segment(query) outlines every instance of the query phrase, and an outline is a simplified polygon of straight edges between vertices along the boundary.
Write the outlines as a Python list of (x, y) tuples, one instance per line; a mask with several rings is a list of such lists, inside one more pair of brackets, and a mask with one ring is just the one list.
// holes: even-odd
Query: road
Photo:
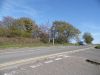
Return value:
[[(91, 64), (91, 63), (86, 61), (86, 59), (91, 59), (95, 60), (93, 59), (100, 61), (100, 52), (99, 48), (98, 50), (91, 48), (87, 46), (82, 46), (78, 47), (72, 46), (68, 47), (62, 46), (60, 47), (54, 47), (42, 48), (42, 50), (32, 50), (13, 51), (9, 52), (1, 53), (1, 56), (5, 56), (4, 57), (8, 56), (13, 56), (12, 59), (13, 58), (18, 58), (14, 60), (14, 59), (1, 62), (1, 63), (6, 62), (4, 63), (11, 61), (9, 62), (13, 61), (17, 61), (23, 59), (23, 58), (26, 59), (32, 57), (30, 58), (34, 57), (33, 58), (42, 56), (47, 55), (51, 55), (53, 56), (48, 56), (48, 58), (35, 61), (31, 61), (27, 63), (19, 65), (15, 64), (17, 65), (9, 65), (11, 66), (0, 70), (0, 75), (100, 75), (100, 67), (99, 65)], [(22, 53), (23, 57), (19, 59), (18, 56), (21, 55)], [(56, 54), (57, 55), (52, 55), (52, 54)], [(16, 55), (17, 56), (15, 56), (12, 55)], [(9, 60), (10, 57), (8, 57)], [(20, 54), (18, 55), (16, 54)], [(4, 58), (3, 60), (5, 60)], [(27, 55), (28, 54), (30, 55)]]
[(88, 46), (67, 46), (69, 47), (63, 46), (58, 46), (54, 47), (47, 47), (33, 48), (28, 48), (24, 49), (26, 48), (19, 50), (21, 49), (10, 50), (12, 51), (6, 52), (1, 52), (0, 55), (0, 64), (8, 62), (20, 60), (25, 59), (37, 57), (45, 55), (53, 54), (62, 52), (71, 51), (84, 48), (88, 48)]

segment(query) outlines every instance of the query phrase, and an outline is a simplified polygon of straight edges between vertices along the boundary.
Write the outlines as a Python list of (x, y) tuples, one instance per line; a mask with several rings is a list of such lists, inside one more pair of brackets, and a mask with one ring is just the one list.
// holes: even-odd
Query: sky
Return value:
[(71, 24), (77, 28), (82, 32), (82, 34), (85, 32), (89, 32), (93, 35), (94, 39), (93, 43), (100, 43), (100, 0), (0, 0), (0, 20), (5, 16), (11, 16), (16, 18), (23, 17), (27, 17), (31, 18), (37, 22), (39, 24), (43, 24), (50, 23), (47, 25), (51, 25), (52, 22), (56, 20), (66, 21), (67, 22)]

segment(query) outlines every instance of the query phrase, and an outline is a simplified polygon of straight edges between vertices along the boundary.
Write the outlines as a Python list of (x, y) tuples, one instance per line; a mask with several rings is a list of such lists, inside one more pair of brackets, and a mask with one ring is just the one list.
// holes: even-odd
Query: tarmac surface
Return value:
[(27, 63), (19, 65), (13, 65), (11, 66), (0, 70), (0, 75), (100, 75), (100, 65), (99, 65), (89, 62), (85, 61), (88, 59), (95, 61), (98, 61), (99, 63), (100, 59), (100, 49), (92, 49), (94, 48), (90, 49), (92, 48), (85, 50), (85, 49), (82, 51), (77, 51), (71, 50), (75, 52), (64, 53), (53, 56), (49, 56), (48, 58), (42, 59), (35, 61), (31, 61)]

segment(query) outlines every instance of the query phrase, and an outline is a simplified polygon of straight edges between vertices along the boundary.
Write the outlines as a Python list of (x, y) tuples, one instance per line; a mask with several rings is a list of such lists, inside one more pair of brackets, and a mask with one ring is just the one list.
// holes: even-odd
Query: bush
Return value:
[(40, 41), (44, 43), (48, 43), (48, 34), (42, 33), (40, 35)]
[(5, 28), (0, 28), (0, 37), (28, 37), (26, 38), (30, 37), (28, 38), (32, 37), (32, 32), (22, 31), (24, 30), (12, 29), (5, 29), (7, 28), (3, 29)]
[(55, 41), (56, 43), (61, 44), (67, 43), (66, 38), (63, 36), (61, 36), (55, 39)]
[(28, 38), (32, 37), (32, 33), (30, 32), (22, 31), (21, 33), (21, 37), (30, 37)]
[(8, 37), (20, 37), (21, 35), (21, 31), (19, 30), (8, 30), (7, 38)]
[(4, 29), (5, 28), (0, 28), (0, 36), (2, 37), (7, 36), (8, 30)]
[(100, 45), (99, 45), (94, 48), (99, 49), (100, 49)]

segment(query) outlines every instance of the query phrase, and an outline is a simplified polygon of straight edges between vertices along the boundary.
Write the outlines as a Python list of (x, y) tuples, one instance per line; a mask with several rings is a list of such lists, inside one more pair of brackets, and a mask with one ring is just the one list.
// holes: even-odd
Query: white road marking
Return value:
[(4, 73), (4, 75), (13, 75), (17, 72), (15, 71), (13, 71), (9, 73)]
[(36, 65), (36, 66), (34, 65), (29, 67), (34, 68), (38, 67), (38, 65)]
[(50, 60), (45, 62), (43, 63), (52, 63), (53, 61), (54, 60)]
[(66, 58), (71, 57), (69, 56), (65, 56), (67, 55), (63, 56)]
[(4, 73), (4, 75), (8, 75), (10, 74)]
[(41, 66), (39, 65), (33, 65), (29, 67), (34, 68)]
[(56, 58), (58, 59), (54, 59), (57, 60), (61, 60), (63, 58)]
[(38, 64), (30, 66), (32, 68), (36, 68), (42, 65), (41, 63)]

